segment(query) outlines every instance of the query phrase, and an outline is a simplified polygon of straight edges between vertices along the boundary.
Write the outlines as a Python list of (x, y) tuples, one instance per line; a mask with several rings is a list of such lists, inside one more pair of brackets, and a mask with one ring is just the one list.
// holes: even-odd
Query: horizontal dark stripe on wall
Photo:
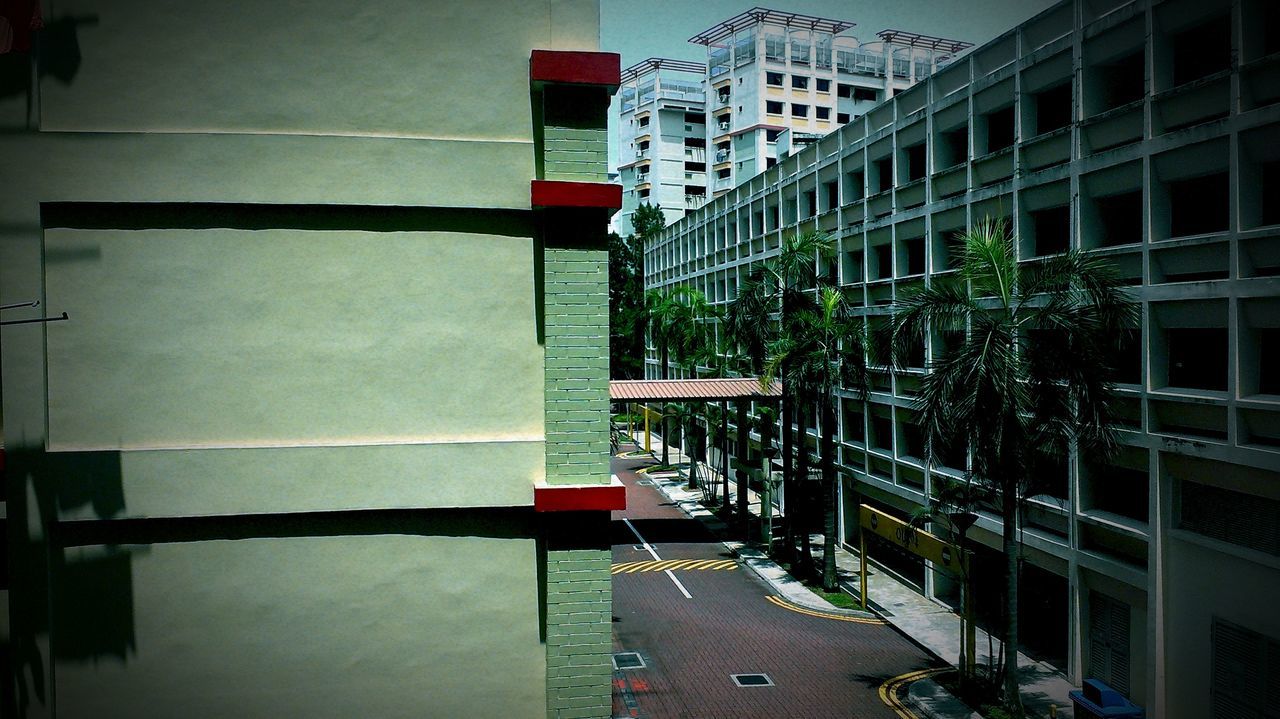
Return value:
[(284, 229), (323, 231), (417, 232), (429, 231), (532, 237), (536, 220), (531, 210), (478, 208), (347, 205), (220, 203), (134, 203), (54, 202), (41, 205), (42, 226), (46, 228), (134, 230), (161, 229), (230, 229), (253, 230)]
[(541, 522), (531, 507), (507, 507), (503, 508), (469, 508), (366, 510), (212, 516), (59, 521), (53, 525), (53, 540), (58, 546), (121, 545), (268, 538), (342, 536), (401, 535), (525, 539), (538, 538)]

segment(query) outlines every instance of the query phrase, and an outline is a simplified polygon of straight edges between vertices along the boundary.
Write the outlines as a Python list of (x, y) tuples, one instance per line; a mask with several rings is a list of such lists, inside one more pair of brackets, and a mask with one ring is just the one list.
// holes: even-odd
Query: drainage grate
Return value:
[(622, 652), (613, 655), (613, 664), (614, 668), (619, 670), (628, 669), (637, 669), (646, 667), (645, 663), (641, 656), (635, 652)]
[(756, 673), (752, 674), (735, 674), (730, 676), (737, 686), (742, 687), (769, 686), (774, 686), (774, 682), (765, 674)]

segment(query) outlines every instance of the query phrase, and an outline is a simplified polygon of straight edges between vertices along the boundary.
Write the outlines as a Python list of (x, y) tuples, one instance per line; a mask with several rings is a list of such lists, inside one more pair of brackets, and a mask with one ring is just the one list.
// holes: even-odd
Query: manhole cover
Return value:
[(737, 686), (742, 687), (769, 686), (774, 686), (772, 680), (765, 674), (735, 674), (730, 676)]
[(619, 670), (626, 669), (636, 669), (646, 667), (645, 662), (639, 654), (635, 652), (621, 652), (613, 655), (613, 664), (614, 668)]

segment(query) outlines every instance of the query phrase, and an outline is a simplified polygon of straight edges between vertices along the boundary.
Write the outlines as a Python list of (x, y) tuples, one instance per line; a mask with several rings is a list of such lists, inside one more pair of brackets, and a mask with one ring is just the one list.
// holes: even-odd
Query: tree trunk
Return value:
[(728, 428), (729, 424), (728, 416), (728, 405), (727, 401), (721, 401), (722, 446), (721, 453), (721, 463), (723, 487), (723, 506), (727, 512), (731, 505), (729, 493), (729, 460), (730, 444)]
[(828, 394), (822, 399), (821, 418), (821, 460), (823, 481), (826, 494), (824, 513), (824, 545), (823, 586), (825, 591), (830, 592), (838, 591), (838, 582), (836, 556), (837, 539), (836, 535), (838, 491), (835, 469), (834, 415), (832, 397)]
[(1005, 554), (1005, 572), (1006, 588), (1004, 653), (1003, 702), (1006, 709), (1015, 717), (1023, 717), (1018, 677), (1018, 560), (1017, 525), (1018, 501), (1016, 488), (1011, 480), (1005, 477), (1002, 483), (1003, 538), (1003, 550)]
[(749, 440), (747, 427), (748, 415), (748, 401), (740, 398), (737, 402), (737, 450), (736, 454), (737, 468), (735, 472), (735, 479), (737, 484), (738, 520), (740, 534), (744, 541), (749, 538), (748, 475), (747, 456), (749, 452)]
[(782, 554), (784, 559), (794, 563), (796, 559), (796, 546), (795, 519), (798, 506), (798, 495), (795, 485), (793, 469), (794, 464), (792, 459), (793, 400), (784, 390), (781, 405), (781, 446), (783, 481), (783, 494), (786, 507), (784, 540)]
[(698, 489), (698, 446), (701, 438), (697, 436), (691, 430), (697, 431), (698, 427), (696, 420), (690, 420), (682, 434), (682, 446), (690, 461), (690, 470), (687, 489)]
[[(661, 464), (665, 466), (669, 466), (669, 454), (668, 447), (670, 434), (669, 429), (669, 418), (666, 411), (665, 402), (662, 406), (661, 431), (662, 451)], [(663, 381), (669, 379), (668, 358), (668, 349), (665, 341), (660, 348), (660, 376)]]
[(799, 399), (794, 409), (796, 424), (796, 485), (804, 488), (805, 499), (795, 504), (795, 520), (800, 541), (800, 549), (795, 565), (804, 576), (812, 576), (814, 568), (808, 519), (810, 515), (809, 498), (809, 484), (810, 462), (806, 439), (807, 431), (807, 408), (804, 399)]

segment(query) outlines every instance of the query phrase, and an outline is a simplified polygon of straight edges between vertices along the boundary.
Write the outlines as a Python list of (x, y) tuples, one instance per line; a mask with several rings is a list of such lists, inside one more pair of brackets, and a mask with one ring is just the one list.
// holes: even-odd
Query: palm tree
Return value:
[[(792, 316), (790, 332), (771, 345), (771, 354), (762, 382), (768, 382), (782, 370), (784, 384), (790, 385), (799, 397), (816, 400), (821, 430), (819, 456), (825, 493), (824, 512), (824, 557), (822, 578), (825, 591), (838, 591), (838, 583), (835, 556), (837, 543), (836, 513), (838, 498), (838, 487), (835, 468), (836, 403), (838, 387), (853, 392), (856, 398), (864, 401), (868, 392), (865, 337), (861, 318), (853, 315), (844, 294), (838, 288), (828, 286), (820, 289), (817, 303), (800, 304)], [(802, 456), (808, 454), (802, 446)]]
[(963, 340), (929, 364), (915, 404), (926, 434), (926, 461), (941, 448), (959, 443), (969, 449), (971, 476), (991, 489), (1000, 502), (1005, 581), (1003, 704), (1013, 716), (1023, 716), (1017, 678), (1018, 616), (1019, 510), (1031, 481), (1030, 467), (1037, 453), (1062, 454), (1073, 444), (1083, 451), (1107, 454), (1116, 448), (1111, 377), (1121, 331), (1136, 321), (1136, 310), (1113, 271), (1101, 261), (1074, 251), (1032, 264), (1018, 265), (1014, 241), (1003, 222), (985, 219), (965, 232), (958, 281), (940, 280), (902, 300), (895, 310), (892, 346), (899, 357), (924, 340), (928, 332), (965, 331)]
[[(661, 379), (669, 379), (669, 369), (673, 355), (678, 363), (693, 355), (703, 345), (707, 327), (703, 320), (709, 310), (704, 294), (693, 288), (678, 286), (665, 291), (651, 288), (645, 299), (647, 323), (650, 335), (659, 353)], [(662, 421), (662, 465), (669, 465), (669, 453), (670, 431), (668, 419), (664, 414)]]
[[(741, 286), (737, 298), (730, 306), (726, 319), (727, 334), (750, 364), (751, 369), (758, 377), (764, 374), (770, 345), (789, 332), (792, 317), (810, 298), (802, 288), (811, 286), (816, 277), (815, 263), (818, 258), (831, 256), (834, 244), (832, 237), (820, 232), (808, 232), (785, 241), (778, 255), (756, 267)], [(807, 471), (807, 457), (799, 451), (804, 447), (803, 411), (784, 379), (781, 406), (781, 449), (783, 469), (783, 491), (788, 503), (783, 552), (790, 557), (795, 555), (797, 520), (801, 507), (796, 480), (799, 471)], [(808, 560), (807, 533), (802, 533), (801, 563)], [(799, 442), (793, 442), (793, 430), (801, 424)], [(785, 377), (785, 368), (780, 367), (778, 374)], [(798, 454), (793, 464), (793, 446)]]

